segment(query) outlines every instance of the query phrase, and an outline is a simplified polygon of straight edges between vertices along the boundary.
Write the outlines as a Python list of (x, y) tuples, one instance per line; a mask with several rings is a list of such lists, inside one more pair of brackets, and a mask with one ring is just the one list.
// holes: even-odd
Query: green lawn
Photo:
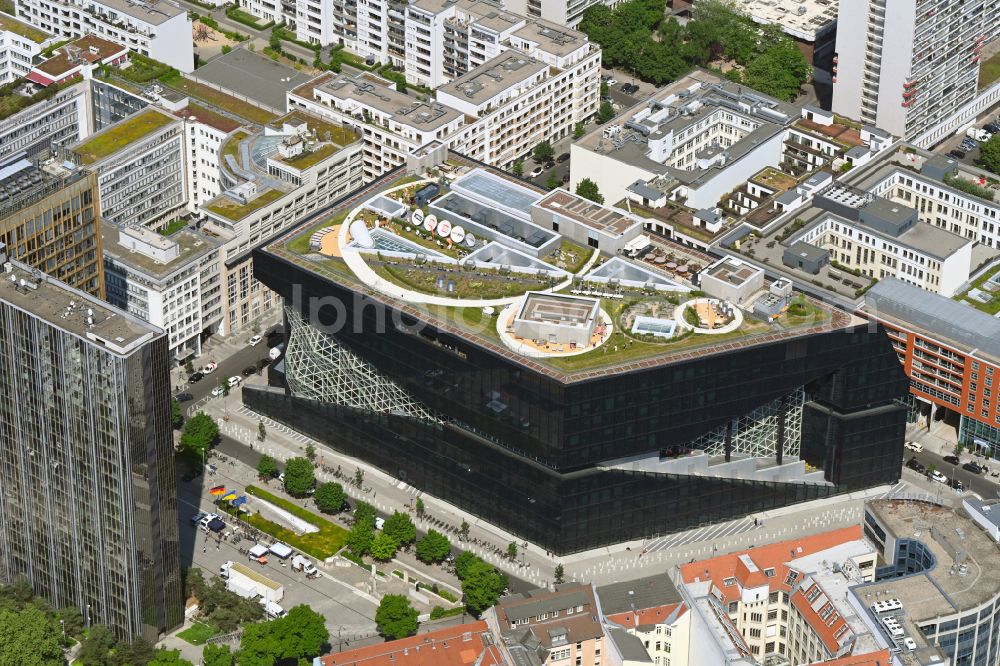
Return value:
[(231, 220), (236, 221), (265, 206), (277, 200), (287, 193), (273, 189), (264, 192), (245, 204), (240, 204), (236, 200), (223, 196), (217, 197), (214, 202), (206, 206), (207, 209)]
[(187, 220), (181, 219), (175, 219), (159, 230), (159, 233), (164, 236), (169, 236), (179, 231), (187, 226)]
[(250, 524), (292, 547), (320, 560), (325, 560), (334, 555), (343, 547), (348, 533), (345, 529), (316, 514), (305, 509), (286, 499), (277, 496), (259, 487), (251, 485), (246, 488), (246, 494), (266, 500), (319, 528), (318, 532), (306, 534), (300, 536), (285, 528), (256, 514), (248, 517)]
[(231, 7), (226, 10), (226, 16), (233, 20), (260, 31), (265, 30), (274, 25), (273, 21), (266, 23), (261, 23), (258, 18), (247, 12), (237, 7)]
[(553, 253), (543, 258), (544, 261), (575, 274), (584, 266), (590, 257), (593, 250), (585, 247), (563, 237), (560, 247)]
[(197, 646), (204, 645), (208, 639), (216, 635), (218, 632), (210, 626), (201, 622), (196, 622), (190, 627), (178, 633), (178, 637), (191, 644)]
[[(457, 271), (446, 272), (442, 269), (418, 267), (408, 263), (397, 263), (393, 265), (373, 260), (366, 262), (378, 275), (391, 282), (426, 294), (436, 294), (453, 298), (473, 298), (486, 299), (503, 298), (522, 294), (528, 291), (544, 290), (550, 287), (549, 283), (512, 273), (509, 278), (492, 271)], [(438, 290), (437, 281), (439, 277), (455, 283), (455, 291), (448, 293)]]
[(223, 160), (226, 155), (232, 155), (238, 164), (239, 162), (239, 145), (250, 136), (247, 132), (240, 130), (232, 135), (223, 145), (221, 153), (222, 152)]
[(337, 152), (341, 146), (334, 144), (322, 144), (317, 149), (305, 152), (295, 157), (281, 160), (289, 166), (299, 170), (303, 170), (313, 166)]
[(984, 304), (972, 299), (966, 297), (973, 287), (982, 290), (982, 285), (995, 275), (1000, 271), (1000, 264), (997, 264), (972, 282), (970, 289), (957, 296), (955, 300), (965, 301), (978, 309), (991, 315), (994, 315), (1000, 312), (1000, 292), (993, 292), (992, 298), (989, 302)]
[(11, 32), (32, 41), (36, 43), (41, 43), (52, 36), (45, 32), (4, 13), (0, 12), (0, 29)]
[(152, 110), (146, 110), (120, 122), (81, 145), (76, 150), (83, 164), (91, 164), (117, 151), (172, 122), (177, 119)]
[(258, 124), (266, 124), (276, 119), (277, 115), (227, 94), (183, 77), (177, 77), (164, 82), (172, 88)]
[(296, 236), (286, 243), (286, 248), (291, 252), (301, 255), (307, 254), (312, 251), (309, 244), (312, 234), (321, 229), (331, 226), (335, 227), (340, 225), (346, 217), (349, 211), (348, 209), (344, 209), (336, 215), (323, 221), (309, 227), (300, 234)]
[(979, 83), (980, 90), (990, 85), (995, 81), (1000, 78), (1000, 53), (998, 53), (988, 60), (980, 64)]

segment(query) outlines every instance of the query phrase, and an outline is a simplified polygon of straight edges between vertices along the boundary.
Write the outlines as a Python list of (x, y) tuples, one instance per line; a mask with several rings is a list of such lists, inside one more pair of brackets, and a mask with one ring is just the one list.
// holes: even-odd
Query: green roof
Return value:
[(151, 133), (173, 122), (180, 122), (176, 119), (151, 109), (147, 109), (131, 116), (110, 127), (77, 146), (74, 150), (80, 158), (82, 164), (91, 164), (120, 150)]
[(222, 195), (206, 205), (205, 209), (215, 213), (233, 221), (237, 221), (266, 205), (279, 199), (287, 193), (279, 190), (270, 189), (260, 194), (246, 204), (241, 204), (227, 195)]
[(42, 43), (53, 36), (35, 27), (14, 18), (0, 11), (0, 30), (8, 31), (19, 35), (36, 43)]

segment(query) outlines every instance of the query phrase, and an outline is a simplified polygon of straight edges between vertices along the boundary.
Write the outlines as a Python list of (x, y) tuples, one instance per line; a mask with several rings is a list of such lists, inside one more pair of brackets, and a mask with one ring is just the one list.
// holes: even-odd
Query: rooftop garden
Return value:
[(227, 139), (222, 148), (221, 153), (224, 162), (226, 155), (231, 155), (239, 162), (239, 145), (251, 135), (247, 131), (240, 130)]
[(240, 220), (255, 211), (281, 198), (286, 193), (279, 190), (271, 189), (260, 194), (246, 204), (242, 204), (223, 194), (204, 207), (208, 210), (233, 221)]
[(336, 215), (308, 227), (301, 233), (289, 240), (286, 244), (286, 248), (290, 251), (300, 255), (304, 255), (311, 252), (310, 241), (311, 236), (317, 231), (330, 226), (337, 227), (343, 222), (350, 210), (344, 209)]
[(550, 254), (542, 258), (543, 261), (574, 274), (578, 273), (586, 263), (593, 251), (563, 237), (560, 247), (555, 250)]
[(981, 185), (958, 174), (945, 174), (944, 181), (946, 184), (967, 194), (992, 202), (994, 201), (994, 191), (987, 187)]
[(552, 288), (553, 282), (542, 280), (532, 275), (477, 268), (468, 270), (455, 266), (442, 266), (430, 264), (421, 266), (405, 260), (385, 259), (368, 259), (366, 263), (381, 277), (393, 283), (423, 293), (458, 298), (493, 299), (517, 296), (526, 292)]
[(992, 84), (1000, 78), (1000, 53), (998, 53), (980, 64), (979, 79), (979, 88), (986, 88)]
[(4, 31), (8, 31), (39, 44), (50, 38), (51, 35), (31, 25), (22, 22), (0, 11), (0, 30)]
[(159, 228), (159, 233), (164, 236), (170, 236), (185, 228), (189, 222), (186, 219), (178, 218), (170, 222), (160, 229)]
[(178, 91), (258, 124), (266, 124), (272, 122), (278, 115), (227, 94), (181, 76), (177, 76), (161, 81), (166, 85)]
[(152, 110), (148, 110), (136, 114), (114, 125), (77, 147), (75, 151), (79, 156), (82, 164), (91, 164), (119, 150), (153, 132), (169, 124), (175, 120), (169, 116)]
[(26, 83), (26, 79), (19, 79), (4, 85), (0, 87), (0, 120), (3, 120), (35, 104), (53, 97), (60, 91), (80, 81), (80, 77), (76, 77), (65, 83), (46, 87), (31, 95), (24, 96), (17, 90)]
[(230, 132), (240, 127), (240, 122), (216, 112), (202, 105), (193, 102), (189, 102), (187, 109), (190, 115), (200, 122), (224, 132)]
[(768, 167), (750, 179), (760, 184), (783, 191), (790, 189), (796, 185), (796, 179), (791, 176), (771, 167)]
[(337, 152), (341, 147), (341, 145), (325, 143), (318, 146), (312, 150), (308, 150), (294, 157), (280, 159), (283, 163), (293, 168), (300, 170), (308, 169)]
[[(963, 301), (988, 314), (995, 315), (1000, 311), (1000, 291), (992, 292), (983, 288), (984, 284), (997, 275), (1000, 270), (1000, 262), (988, 270), (972, 281), (970, 288), (964, 291), (956, 297), (956, 300)], [(974, 289), (978, 289), (985, 294), (989, 294), (991, 298), (988, 302), (984, 303), (969, 297), (969, 293)]]

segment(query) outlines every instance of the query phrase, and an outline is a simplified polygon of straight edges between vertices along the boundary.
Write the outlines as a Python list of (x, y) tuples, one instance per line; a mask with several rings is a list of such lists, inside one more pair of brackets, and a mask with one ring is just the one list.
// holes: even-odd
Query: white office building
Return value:
[(980, 53), (1000, 32), (1000, 2), (996, 0), (970, 0), (960, 3), (944, 0), (887, 2), (883, 0), (840, 0), (834, 70), (832, 111), (878, 127), (894, 135), (913, 140), (942, 123), (948, 126), (940, 133), (935, 132), (920, 144), (927, 147), (975, 117), (975, 108), (969, 118), (958, 112), (983, 95), (992, 95), (989, 88), (979, 92)]
[(192, 72), (194, 68), (192, 33), (192, 23), (186, 10), (172, 0), (16, 0), (17, 17), (62, 39), (80, 37), (88, 33), (119, 43), (138, 53), (169, 65), (183, 72)]
[(0, 85), (6, 84), (26, 76), (30, 70), (34, 58), (39, 55), (44, 48), (55, 40), (52, 36), (34, 27), (0, 13)]

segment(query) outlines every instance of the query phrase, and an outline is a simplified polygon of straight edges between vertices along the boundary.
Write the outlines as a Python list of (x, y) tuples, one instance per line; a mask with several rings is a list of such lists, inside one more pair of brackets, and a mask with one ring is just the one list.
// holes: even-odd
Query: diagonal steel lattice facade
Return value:
[(375, 368), (339, 343), (334, 336), (322, 332), (304, 321), (296, 310), (286, 307), (285, 311), (290, 330), (285, 358), (285, 369), (288, 386), (294, 396), (301, 397), (377, 413), (388, 413), (416, 418), (428, 422), (441, 422), (441, 418), (423, 405), (397, 384), (380, 373)]
[[(800, 386), (785, 395), (770, 401), (731, 421), (731, 435), (732, 453), (764, 458), (777, 456), (779, 437), (783, 437), (782, 451), (784, 455), (798, 456), (800, 452), (803, 407), (806, 400), (804, 388)], [(692, 441), (687, 448), (703, 450), (710, 455), (721, 455), (725, 453), (728, 425), (719, 427)], [(784, 423), (782, 432), (781, 419)]]

